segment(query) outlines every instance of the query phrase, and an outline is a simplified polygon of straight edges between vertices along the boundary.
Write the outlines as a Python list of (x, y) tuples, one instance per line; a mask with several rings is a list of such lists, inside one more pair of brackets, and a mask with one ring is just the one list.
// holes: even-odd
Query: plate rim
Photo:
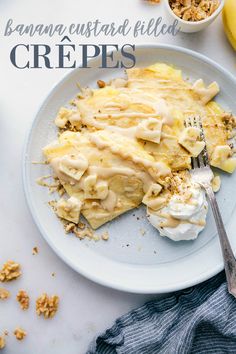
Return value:
[[(99, 284), (113, 289), (138, 294), (161, 294), (181, 290), (201, 283), (209, 279), (218, 273), (223, 269), (223, 259), (214, 268), (201, 273), (197, 279), (183, 281), (178, 285), (172, 285), (163, 287), (158, 289), (157, 286), (150, 288), (142, 288), (142, 285), (134, 288), (120, 283), (112, 283), (108, 281), (101, 276), (98, 276), (94, 273), (92, 274), (78, 264), (74, 264), (59, 248), (55, 247), (54, 243), (43, 228), (41, 223), (34, 208), (30, 190), (27, 177), (27, 153), (30, 142), (30, 138), (36, 123), (38, 120), (38, 115), (43, 108), (50, 100), (55, 91), (76, 72), (81, 69), (79, 66), (62, 76), (62, 78), (54, 84), (50, 90), (44, 97), (35, 112), (34, 116), (26, 134), (23, 148), (22, 163), (22, 177), (24, 194), (30, 214), (36, 226), (45, 240), (56, 254), (72, 269), (88, 279)], [(139, 44), (134, 47), (140, 49), (144, 48), (163, 49), (170, 50), (188, 55), (198, 59), (212, 66), (224, 75), (236, 85), (236, 77), (229, 71), (213, 60), (198, 52), (185, 48), (169, 44)], [(97, 57), (89, 60), (90, 65), (99, 58)], [(214, 240), (213, 238), (208, 244), (208, 247)], [(234, 255), (236, 252), (235, 248)]]

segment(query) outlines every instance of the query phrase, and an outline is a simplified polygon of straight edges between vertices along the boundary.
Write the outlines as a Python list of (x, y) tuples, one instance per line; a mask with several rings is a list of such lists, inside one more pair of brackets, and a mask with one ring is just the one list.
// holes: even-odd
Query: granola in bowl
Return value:
[(169, 4), (172, 10), (176, 16), (183, 20), (195, 22), (204, 20), (211, 16), (218, 8), (220, 4), (220, 0), (169, 0)]

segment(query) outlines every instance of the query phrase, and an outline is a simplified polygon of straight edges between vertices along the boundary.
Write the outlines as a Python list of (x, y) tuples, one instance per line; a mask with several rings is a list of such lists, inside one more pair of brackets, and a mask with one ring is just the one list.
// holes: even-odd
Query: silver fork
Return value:
[[(223, 222), (216, 198), (211, 185), (211, 182), (213, 175), (212, 171), (209, 165), (209, 160), (207, 150), (205, 144), (205, 147), (198, 157), (191, 159), (192, 166), (191, 175), (193, 180), (201, 186), (205, 190), (209, 200), (212, 209), (216, 224), (220, 241), (222, 253), (223, 254), (224, 264), (229, 293), (236, 297), (236, 261), (231, 247), (229, 241)], [(205, 143), (205, 138), (203, 128), (200, 119), (192, 118), (194, 119), (189, 118), (185, 123), (186, 127), (194, 126), (195, 127), (200, 128), (201, 134), (201, 138)]]

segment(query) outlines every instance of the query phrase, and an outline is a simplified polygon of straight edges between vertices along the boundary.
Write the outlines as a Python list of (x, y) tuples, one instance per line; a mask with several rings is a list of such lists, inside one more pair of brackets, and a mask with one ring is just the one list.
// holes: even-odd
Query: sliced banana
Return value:
[(66, 155), (62, 157), (61, 158), (59, 164), (59, 170), (68, 176), (78, 181), (79, 181), (82, 176), (87, 169), (88, 167), (88, 161), (86, 157), (81, 154), (72, 154), (70, 155)]
[(59, 217), (77, 224), (79, 221), (80, 213), (82, 205), (82, 202), (77, 198), (72, 196), (67, 200), (63, 198), (62, 198), (57, 202), (56, 207), (56, 213)]
[(197, 157), (201, 152), (204, 149), (205, 145), (204, 141), (200, 141), (200, 134), (201, 132), (199, 128), (193, 127), (186, 127), (182, 132), (179, 137), (179, 141), (178, 139), (179, 144), (183, 146), (184, 148), (190, 152), (192, 156)]
[(84, 198), (87, 199), (99, 199), (103, 200), (107, 198), (108, 194), (108, 183), (105, 181), (97, 181), (97, 175), (90, 175), (84, 179)]
[(171, 172), (171, 171), (170, 167), (165, 164), (164, 162), (160, 161), (159, 162), (155, 162), (152, 167), (148, 168), (148, 171), (150, 175), (151, 175), (154, 180), (158, 182), (160, 178), (160, 177), (169, 175)]
[(162, 204), (166, 202), (166, 198), (162, 197), (158, 197), (162, 189), (162, 187), (160, 184), (156, 183), (152, 183), (149, 188), (147, 192), (144, 196), (142, 202), (150, 208), (154, 210), (157, 210), (164, 205)]
[(193, 92), (197, 94), (199, 96), (200, 100), (203, 104), (207, 104), (209, 102), (218, 94), (220, 90), (219, 85), (215, 82), (213, 82), (207, 87), (206, 88), (202, 79), (198, 79), (193, 85), (192, 88)]
[(236, 158), (232, 157), (232, 151), (229, 145), (222, 145), (220, 146), (216, 146), (211, 156), (211, 161), (210, 161), (212, 166), (217, 167), (229, 173), (231, 173), (235, 170), (236, 166)]
[(110, 190), (109, 191), (107, 197), (103, 200), (101, 202), (102, 207), (110, 212), (114, 210), (117, 204), (118, 198), (117, 199), (117, 195), (114, 191)]
[(219, 191), (221, 186), (221, 181), (220, 176), (215, 176), (212, 180), (211, 182), (212, 188), (215, 193)]
[(162, 127), (162, 121), (154, 118), (147, 118), (149, 119), (143, 121), (137, 126), (136, 133), (136, 137), (144, 140), (151, 141), (151, 142), (159, 144), (160, 143)]

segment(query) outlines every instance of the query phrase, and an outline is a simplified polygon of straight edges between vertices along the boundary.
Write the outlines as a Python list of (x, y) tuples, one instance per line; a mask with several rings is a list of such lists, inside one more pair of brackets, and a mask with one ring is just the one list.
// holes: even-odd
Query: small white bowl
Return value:
[(214, 11), (212, 15), (207, 18), (203, 20), (194, 22), (192, 21), (187, 21), (180, 18), (174, 13), (169, 4), (169, 0), (164, 0), (165, 5), (167, 12), (167, 14), (170, 20), (178, 20), (180, 27), (181, 32), (191, 33), (200, 31), (204, 29), (215, 20), (222, 10), (224, 5), (224, 0), (220, 0), (220, 4), (218, 8)]

